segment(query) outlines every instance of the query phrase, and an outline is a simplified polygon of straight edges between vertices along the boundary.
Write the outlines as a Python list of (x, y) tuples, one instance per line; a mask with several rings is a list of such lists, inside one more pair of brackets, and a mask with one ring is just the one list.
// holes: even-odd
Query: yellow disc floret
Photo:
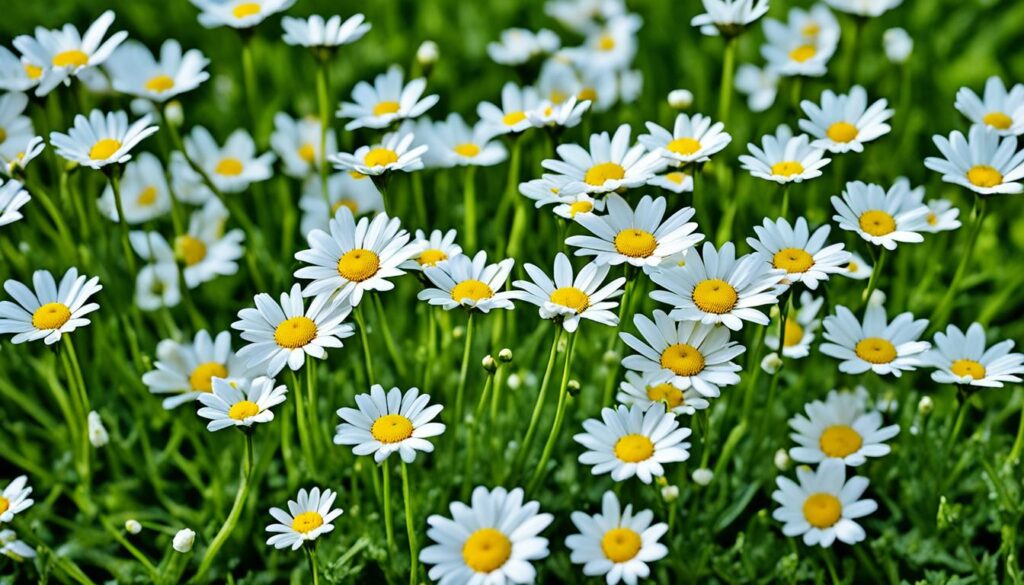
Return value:
[(695, 287), (692, 294), (692, 299), (695, 305), (701, 310), (708, 313), (719, 314), (727, 313), (734, 308), (738, 300), (738, 294), (734, 287), (722, 279), (709, 279), (700, 282)]
[(232, 405), (228, 412), (228, 416), (233, 419), (240, 421), (258, 414), (260, 410), (257, 404), (248, 400), (242, 400)]
[(805, 501), (803, 508), (803, 513), (808, 523), (819, 529), (831, 527), (840, 519), (841, 515), (842, 506), (838, 498), (830, 494), (824, 493), (816, 493), (809, 496)]
[(349, 281), (356, 282), (362, 282), (372, 277), (378, 272), (380, 265), (379, 257), (374, 251), (358, 248), (346, 252), (339, 260), (337, 264), (337, 271), (339, 275)]
[(856, 355), (865, 361), (874, 364), (885, 364), (890, 363), (897, 358), (897, 351), (894, 345), (889, 341), (883, 338), (873, 337), (869, 337), (863, 339), (856, 344), (855, 349)]
[(295, 349), (303, 347), (312, 341), (317, 336), (317, 328), (315, 323), (307, 317), (303, 316), (296, 316), (283, 321), (275, 328), (274, 339), (278, 346), (288, 349)]
[(654, 235), (644, 230), (633, 228), (620, 231), (615, 237), (613, 242), (616, 250), (619, 253), (632, 258), (644, 258), (653, 254), (657, 247), (657, 241)]
[(636, 557), (640, 550), (642, 545), (642, 540), (640, 535), (635, 531), (629, 528), (619, 527), (607, 531), (603, 536), (601, 540), (601, 548), (606, 557), (614, 563), (624, 563)]
[(568, 286), (559, 288), (552, 292), (550, 297), (550, 301), (555, 304), (573, 309), (577, 313), (581, 313), (590, 306), (590, 301), (589, 296), (583, 291), (575, 287)]
[(594, 186), (603, 186), (607, 180), (620, 180), (624, 178), (625, 170), (621, 165), (613, 162), (604, 162), (593, 166), (585, 173), (584, 181), (588, 184)]
[(493, 528), (482, 528), (475, 531), (468, 537), (463, 545), (462, 552), (463, 560), (469, 568), (478, 573), (489, 573), (503, 566), (511, 556), (512, 550), (512, 544), (508, 537), (498, 530)]
[(660, 364), (663, 368), (668, 369), (679, 376), (693, 376), (699, 374), (705, 368), (705, 361), (704, 357), (698, 349), (686, 343), (677, 343), (667, 347), (661, 354), (660, 359)]
[(205, 362), (197, 366), (191, 373), (189, 379), (190, 386), (194, 391), (205, 392), (210, 392), (212, 389), (212, 378), (226, 378), (228, 375), (228, 370), (224, 365), (218, 362)]
[(397, 414), (387, 414), (376, 419), (371, 427), (371, 434), (373, 438), (382, 443), (389, 444), (400, 442), (412, 436), (413, 430), (412, 422), (407, 417)]
[(480, 280), (472, 279), (467, 279), (457, 284), (452, 288), (451, 295), (452, 299), (460, 303), (465, 299), (469, 299), (476, 302), (493, 297), (493, 291), (490, 286)]
[(819, 439), (819, 445), (822, 451), (826, 456), (836, 458), (843, 458), (858, 451), (861, 447), (863, 443), (863, 439), (859, 433), (849, 426), (840, 424), (827, 427), (822, 433)]
[(617, 458), (624, 462), (631, 463), (635, 463), (647, 460), (654, 454), (654, 444), (647, 436), (639, 434), (628, 434), (621, 437), (616, 443), (614, 447), (614, 453)]
[(43, 330), (58, 329), (68, 322), (71, 318), (71, 311), (64, 303), (52, 302), (44, 304), (34, 311), (32, 318), (32, 324), (36, 329)]

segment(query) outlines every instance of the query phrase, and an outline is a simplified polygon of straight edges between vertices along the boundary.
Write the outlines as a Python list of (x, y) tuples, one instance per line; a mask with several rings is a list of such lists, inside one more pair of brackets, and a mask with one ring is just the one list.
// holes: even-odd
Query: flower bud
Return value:
[(773, 375), (779, 371), (783, 364), (783, 361), (777, 353), (773, 352), (764, 357), (761, 362), (761, 367), (768, 375)]
[(920, 399), (918, 406), (918, 411), (921, 415), (925, 416), (931, 413), (934, 408), (934, 404), (933, 399), (929, 396), (925, 396)]
[(707, 468), (698, 468), (692, 472), (691, 477), (695, 483), (701, 486), (706, 486), (711, 483), (714, 477), (714, 474), (712, 470)]
[(885, 303), (887, 296), (884, 291), (877, 289), (872, 292), (867, 304), (874, 306), (881, 306)]
[(498, 356), (498, 360), (502, 362), (507, 363), (511, 362), (513, 358), (513, 354), (511, 349), (507, 348), (504, 348), (499, 351)]
[(604, 352), (602, 359), (605, 364), (610, 366), (615, 365), (619, 362), (620, 358), (620, 354), (614, 350), (609, 350)]
[(790, 463), (790, 459), (786, 450), (780, 448), (775, 452), (774, 459), (774, 463), (777, 469), (781, 471), (784, 471), (788, 469)]
[(452, 338), (457, 340), (462, 338), (465, 334), (466, 330), (464, 326), (457, 326), (452, 329)]
[(482, 360), (482, 366), (487, 372), (492, 373), (496, 371), (498, 366), (496, 360), (492, 356), (488, 354)]
[(173, 539), (172, 544), (174, 550), (180, 553), (187, 553), (191, 551), (195, 539), (196, 533), (192, 530), (188, 528), (184, 528), (177, 532)]
[(913, 40), (904, 29), (896, 27), (886, 30), (883, 34), (883, 42), (884, 50), (888, 59), (895, 64), (900, 64), (905, 63), (911, 54), (913, 49)]
[(575, 397), (579, 395), (581, 391), (581, 386), (579, 381), (573, 379), (568, 381), (567, 385), (567, 389), (570, 396)]
[(165, 105), (164, 110), (164, 118), (168, 124), (174, 125), (176, 127), (180, 127), (184, 121), (184, 111), (180, 102), (176, 100), (172, 100)]
[(137, 520), (129, 519), (125, 521), (124, 527), (127, 533), (135, 535), (142, 531), (142, 526)]
[(508, 376), (506, 384), (510, 390), (515, 390), (521, 387), (523, 382), (521, 377), (518, 373), (513, 373)]
[(689, 108), (693, 104), (694, 98), (693, 94), (689, 90), (683, 89), (674, 89), (668, 95), (668, 102), (671, 107), (678, 110), (684, 110)]
[(109, 441), (109, 437), (107, 432), (99, 415), (96, 411), (91, 411), (88, 415), (87, 419), (89, 440), (93, 447), (98, 448), (105, 446)]
[(419, 47), (416, 52), (416, 58), (418, 63), (422, 66), (427, 67), (432, 65), (438, 61), (439, 57), (439, 47), (433, 40), (425, 40)]
[(668, 503), (674, 502), (679, 496), (679, 490), (678, 486), (674, 485), (667, 485), (661, 488), (661, 495), (664, 501)]

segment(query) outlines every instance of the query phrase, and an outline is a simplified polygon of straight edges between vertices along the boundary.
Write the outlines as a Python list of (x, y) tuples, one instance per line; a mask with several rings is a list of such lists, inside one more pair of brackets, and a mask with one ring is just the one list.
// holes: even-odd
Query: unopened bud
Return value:
[(925, 396), (920, 399), (918, 406), (918, 412), (922, 415), (927, 415), (931, 413), (934, 408), (934, 404), (933, 399), (929, 396)]
[(773, 352), (765, 356), (762, 360), (760, 365), (763, 370), (770, 375), (775, 375), (783, 365), (783, 361), (777, 353)]
[(176, 533), (171, 544), (174, 550), (180, 553), (187, 553), (191, 551), (195, 539), (196, 533), (192, 530), (188, 528), (184, 528)]
[(781, 471), (784, 471), (788, 469), (790, 463), (790, 459), (788, 453), (785, 449), (779, 449), (775, 452), (774, 459), (774, 463), (777, 469)]
[(494, 373), (497, 369), (498, 365), (496, 360), (490, 355), (486, 355), (482, 360), (482, 366), (486, 371), (490, 373)]
[(698, 468), (692, 472), (691, 477), (694, 482), (701, 486), (706, 486), (711, 483), (714, 477), (714, 474), (712, 470), (707, 468)]
[(610, 366), (618, 363), (620, 359), (620, 355), (617, 351), (613, 350), (609, 350), (604, 352), (602, 359), (605, 364)]
[(575, 397), (579, 395), (581, 391), (581, 386), (578, 380), (569, 380), (567, 384), (567, 389), (570, 396)]
[(452, 329), (452, 339), (461, 339), (465, 334), (465, 327), (461, 326), (457, 326)]
[(679, 495), (679, 490), (678, 486), (672, 485), (667, 485), (661, 488), (661, 495), (664, 501), (670, 503), (678, 499)]
[(884, 291), (876, 289), (872, 293), (868, 300), (868, 304), (874, 306), (881, 306), (885, 303), (887, 296)]
[(678, 110), (684, 110), (689, 108), (693, 104), (694, 98), (693, 94), (688, 90), (682, 89), (671, 90), (668, 96), (668, 102), (671, 107)]
[(184, 111), (180, 102), (176, 100), (172, 100), (165, 105), (164, 110), (164, 117), (167, 123), (179, 127), (184, 123)]
[(88, 415), (87, 419), (89, 440), (93, 447), (98, 448), (105, 446), (109, 441), (109, 437), (107, 432), (99, 415), (96, 411), (91, 411)]
[(890, 28), (883, 33), (883, 45), (887, 57), (892, 63), (899, 64), (905, 63), (913, 51), (913, 40), (903, 28)]
[(417, 61), (420, 65), (425, 67), (433, 65), (439, 58), (439, 47), (433, 40), (426, 40), (417, 48), (416, 57)]
[(142, 526), (137, 520), (129, 519), (125, 521), (124, 527), (127, 532), (134, 535), (142, 531)]
[(514, 390), (519, 389), (522, 385), (522, 379), (520, 375), (516, 373), (513, 373), (508, 376), (506, 383), (509, 389)]
[(513, 354), (511, 349), (507, 348), (504, 348), (499, 351), (498, 356), (498, 360), (502, 362), (507, 363), (511, 362), (513, 358)]

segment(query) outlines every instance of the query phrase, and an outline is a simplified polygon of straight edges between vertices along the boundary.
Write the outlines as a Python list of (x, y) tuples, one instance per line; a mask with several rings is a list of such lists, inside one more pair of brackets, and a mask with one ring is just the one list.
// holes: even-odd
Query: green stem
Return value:
[(862, 295), (863, 306), (866, 308), (870, 300), (871, 295), (877, 287), (879, 275), (882, 273), (882, 269), (888, 256), (888, 250), (883, 248), (878, 257), (868, 282), (867, 288), (865, 290)]
[(316, 81), (320, 123), (319, 163), (319, 172), (322, 194), (325, 204), (329, 219), (331, 215), (331, 207), (328, 190), (327, 138), (329, 130), (329, 115), (328, 78), (329, 60), (322, 59), (318, 62)]
[(245, 505), (251, 484), (250, 484), (254, 463), (253, 440), (251, 430), (243, 431), (245, 439), (245, 459), (241, 471), (241, 478), (233, 505), (225, 522), (209, 546), (192, 581), (201, 582), (201, 578), (210, 567), (217, 553), (226, 541), (236, 526), (241, 513)]
[(719, 98), (719, 102), (718, 119), (729, 128), (729, 116), (731, 108), (731, 102), (733, 90), (733, 83), (735, 64), (735, 56), (737, 48), (738, 37), (732, 36), (727, 39), (724, 56)]
[(130, 553), (145, 569), (153, 582), (158, 582), (160, 574), (158, 570), (146, 556), (141, 551), (125, 538), (123, 534), (111, 524), (109, 520), (103, 517), (100, 517), (101, 524), (108, 534)]
[(463, 408), (465, 389), (468, 376), (468, 369), (473, 338), (474, 313), (470, 311), (467, 321), (464, 346), (456, 395), (455, 406), (455, 413), (452, 422), (452, 436), (457, 437), (458, 428), (463, 418)]
[(398, 379), (404, 379), (406, 375), (405, 360), (402, 359), (395, 342), (389, 326), (389, 321), (386, 316), (382, 302), (379, 295), (373, 294), (372, 297), (383, 339), (388, 353), (395, 367), (396, 372)]
[(319, 575), (317, 559), (314, 542), (309, 540), (303, 548), (306, 555), (313, 585), (319, 585)]
[(255, 68), (252, 45), (253, 39), (253, 34), (245, 33), (243, 39), (241, 57), (243, 73), (243, 80), (245, 87), (245, 94), (254, 137), (259, 144), (261, 142), (258, 136), (259, 130), (259, 119), (256, 101), (256, 93), (257, 89), (255, 72)]
[(552, 342), (546, 366), (527, 431), (521, 443), (513, 470), (517, 470), (526, 459), (531, 444), (546, 401), (546, 395), (557, 354), (558, 345), (563, 329), (561, 325), (555, 324), (555, 333)]
[(855, 77), (856, 66), (858, 61), (856, 57), (860, 36), (865, 23), (865, 17), (855, 16), (854, 32), (849, 37), (850, 40), (846, 56), (847, 59), (843, 73), (843, 78), (841, 88), (845, 89), (849, 87)]
[[(1007, 466), (1019, 464), (1021, 453), (1024, 448), (1024, 399), (1022, 402), (1019, 424), (1016, 438), (1010, 453), (1006, 461)], [(1019, 389), (1017, 394), (1023, 394)]]
[(464, 226), (463, 230), (467, 249), (472, 250), (477, 250), (477, 232), (475, 182), (475, 175), (476, 167), (472, 165), (466, 167), (464, 181), (463, 204), (464, 202)]
[(120, 179), (121, 171), (119, 165), (115, 165), (109, 176), (109, 181), (112, 188), (120, 228), (123, 251), (125, 256), (126, 264), (129, 270), (129, 274), (135, 276), (137, 272), (134, 254), (131, 247), (129, 237), (129, 228), (124, 213), (123, 203), (121, 198)]
[(386, 537), (389, 552), (393, 555), (396, 549), (391, 504), (391, 493), (390, 474), (388, 458), (385, 458), (381, 465), (383, 485), (383, 512), (385, 521)]
[(362, 311), (362, 307), (356, 306), (353, 311), (356, 320), (360, 335), (364, 358), (364, 363), (367, 379), (370, 385), (376, 384), (376, 379), (373, 368), (373, 361), (370, 350), (368, 339), (367, 330), (364, 317)]
[(953, 303), (964, 275), (971, 261), (986, 215), (986, 199), (976, 194), (972, 215), (974, 219), (970, 234), (953, 279), (939, 304), (931, 315), (930, 320), (932, 327), (940, 327), (946, 323), (952, 308)]
[[(477, 437), (486, 437), (489, 429), (482, 432), (480, 426), (484, 413), (484, 408), (490, 395), (494, 379), (494, 373), (488, 372), (486, 379), (475, 410), (473, 418), (470, 423), (470, 436)], [(465, 500), (469, 497), (469, 490), (473, 483), (471, 479), (475, 470), (477, 453), (477, 441), (472, 440), (468, 442), (467, 451), (465, 473), (462, 484), (462, 499)]]
[(521, 174), (522, 148), (522, 136), (516, 136), (511, 139), (510, 148), (511, 152), (506, 183), (505, 201), (507, 205), (513, 206), (514, 210), (513, 220), (509, 238), (509, 244), (506, 250), (508, 256), (518, 259), (523, 235), (527, 220), (527, 212), (526, 199), (519, 194), (518, 187)]
[(958, 391), (958, 407), (956, 417), (945, 445), (945, 452), (947, 455), (944, 459), (948, 460), (948, 455), (952, 452), (952, 448), (956, 440), (960, 434), (969, 410), (969, 401), (970, 397), (966, 392)]
[(408, 536), (410, 557), (410, 585), (417, 585), (418, 563), (418, 549), (414, 519), (414, 515), (408, 469), (406, 463), (402, 460), (401, 465), (404, 507), (405, 509), (406, 527)]
[(535, 469), (527, 489), (527, 493), (532, 493), (543, 476), (547, 464), (558, 438), (563, 422), (568, 400), (568, 384), (571, 371), (571, 367), (576, 338), (575, 332), (569, 335), (559, 394), (559, 400), (556, 409), (555, 418), (540, 460)]
[(790, 183), (787, 183), (782, 186), (782, 195), (780, 209), (780, 218), (786, 218), (788, 214), (789, 205), (789, 201)]
[(301, 447), (306, 464), (306, 468), (311, 472), (315, 472), (316, 468), (314, 464), (315, 460), (313, 452), (312, 442), (309, 432), (309, 420), (306, 410), (306, 402), (302, 396), (302, 385), (297, 374), (289, 368), (292, 383), (291, 389), (295, 396), (294, 400), (296, 407), (296, 424), (299, 436)]

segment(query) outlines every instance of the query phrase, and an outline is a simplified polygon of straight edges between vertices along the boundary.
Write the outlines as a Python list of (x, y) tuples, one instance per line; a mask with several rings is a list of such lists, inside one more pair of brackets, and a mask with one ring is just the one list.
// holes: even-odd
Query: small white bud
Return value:
[(172, 124), (177, 127), (180, 127), (184, 121), (184, 111), (180, 102), (176, 100), (172, 100), (165, 105), (164, 114), (166, 121), (170, 124)]
[(892, 63), (899, 64), (905, 63), (911, 54), (913, 49), (913, 40), (905, 30), (897, 27), (886, 30), (883, 34), (883, 46), (887, 57)]
[(783, 361), (777, 353), (773, 352), (764, 357), (761, 362), (761, 367), (768, 375), (773, 375), (779, 371), (783, 364)]
[(483, 358), (481, 363), (483, 368), (488, 372), (492, 373), (497, 370), (497, 362), (492, 356), (488, 354)]
[(499, 351), (498, 356), (499, 360), (506, 363), (511, 362), (513, 358), (513, 354), (511, 349), (508, 348), (504, 348)]
[(434, 41), (426, 40), (418, 47), (416, 54), (416, 58), (419, 64), (423, 66), (430, 66), (437, 62), (439, 58), (439, 47)]
[(510, 390), (515, 390), (522, 386), (522, 379), (519, 374), (513, 373), (508, 376), (506, 383)]
[(19, 253), (20, 252), (23, 254), (28, 254), (32, 249), (30, 244), (24, 240), (18, 244)]
[(105, 446), (109, 441), (109, 437), (107, 432), (99, 415), (96, 411), (91, 411), (87, 416), (89, 440), (93, 447), (98, 448)]
[(925, 396), (920, 399), (918, 406), (918, 412), (922, 415), (927, 415), (932, 412), (934, 408), (934, 404), (933, 399), (929, 396)]
[(788, 469), (790, 463), (790, 459), (786, 450), (781, 448), (776, 451), (774, 458), (774, 463), (777, 469), (781, 471), (784, 471)]
[(712, 470), (707, 468), (698, 468), (692, 472), (691, 477), (694, 482), (701, 486), (706, 486), (711, 483), (714, 477), (714, 474)]
[(605, 364), (610, 365), (614, 365), (618, 363), (620, 359), (620, 355), (617, 351), (613, 350), (609, 350), (603, 353), (602, 359)]
[(134, 535), (142, 531), (142, 526), (137, 520), (129, 519), (125, 521), (124, 527), (127, 532)]
[(452, 329), (452, 339), (461, 339), (465, 334), (465, 328), (462, 326), (457, 326)]
[(679, 490), (678, 486), (674, 485), (666, 485), (661, 488), (661, 495), (664, 501), (670, 503), (678, 499), (679, 495)]
[(689, 108), (693, 104), (694, 98), (693, 94), (689, 90), (683, 89), (674, 89), (668, 95), (668, 102), (671, 107), (678, 110), (684, 110)]
[(781, 315), (781, 311), (778, 305), (772, 305), (769, 310), (769, 315), (772, 320), (779, 319)]
[(178, 531), (174, 537), (172, 542), (172, 546), (174, 550), (180, 553), (187, 553), (191, 551), (195, 539), (196, 533), (187, 527)]
[(886, 293), (881, 290), (877, 289), (872, 292), (867, 304), (874, 306), (883, 306), (887, 298)]

